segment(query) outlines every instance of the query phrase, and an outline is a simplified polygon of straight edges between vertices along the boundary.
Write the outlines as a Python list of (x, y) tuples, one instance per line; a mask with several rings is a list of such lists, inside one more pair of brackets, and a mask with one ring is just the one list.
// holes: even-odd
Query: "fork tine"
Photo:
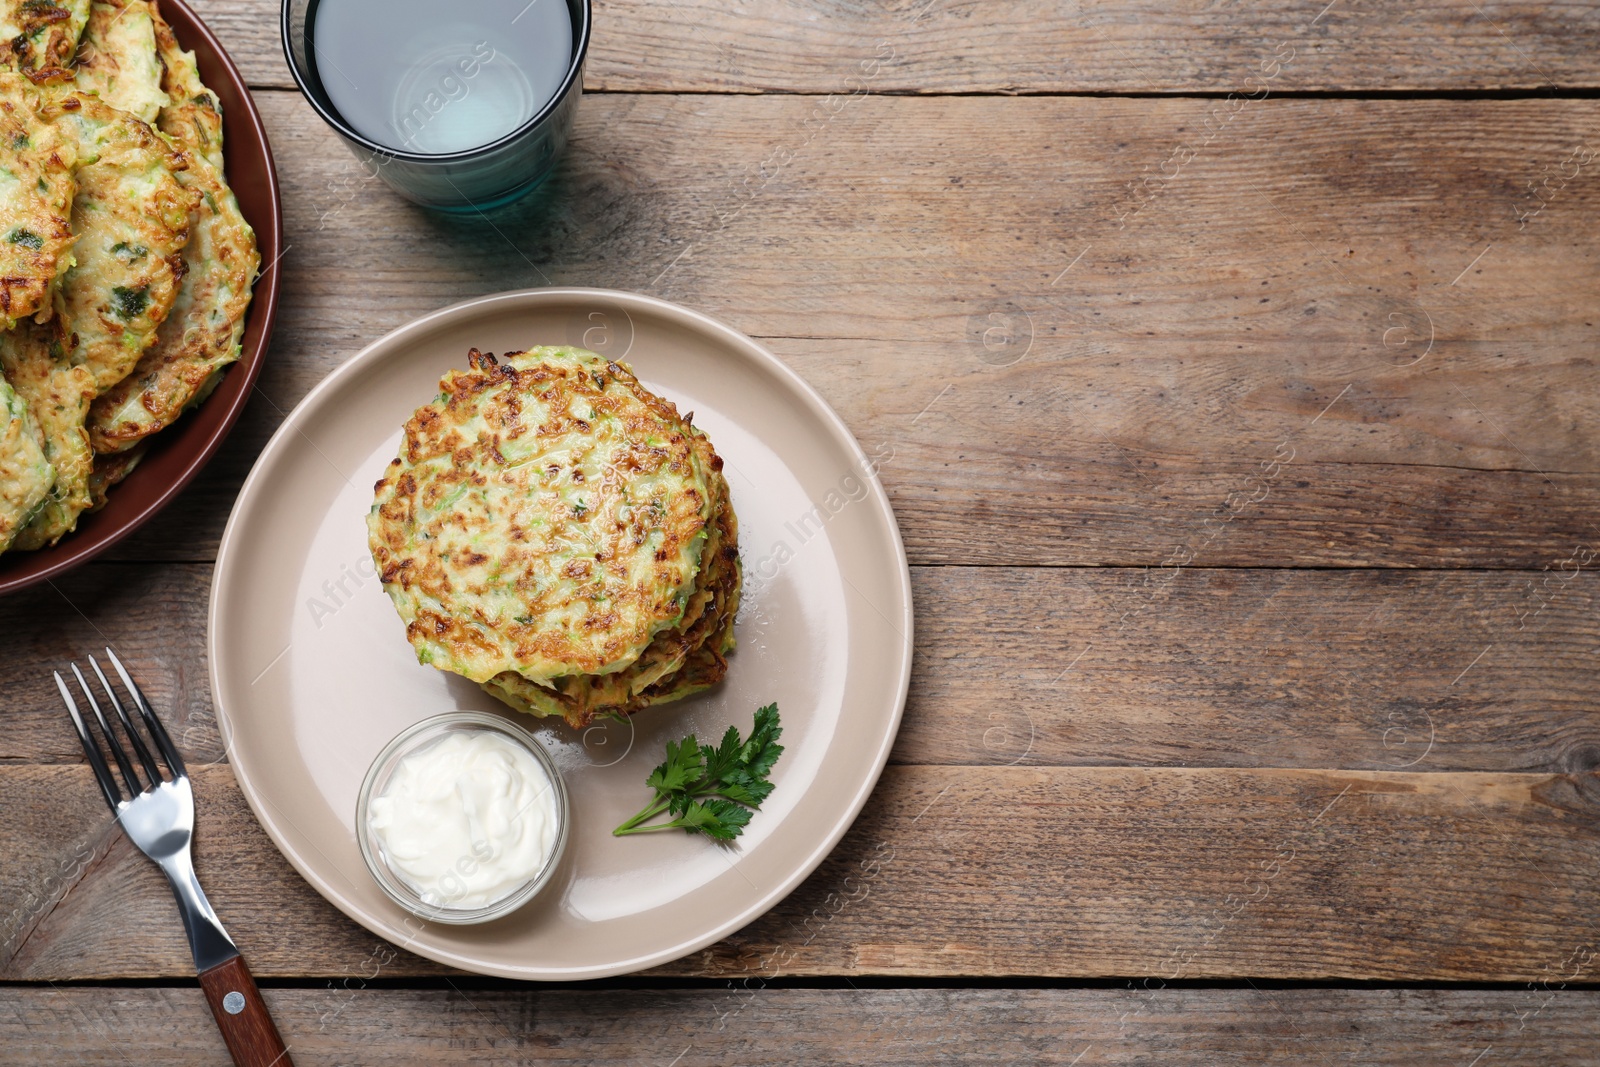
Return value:
[(130, 796), (136, 797), (146, 789), (139, 781), (127, 757), (120, 741), (110, 726), (90, 687), (76, 663), (69, 665), (99, 724), (101, 731), (130, 791)]
[(162, 782), (162, 775), (140, 733), (135, 727), (118, 696), (117, 692), (107, 679), (96, 659), (90, 655), (91, 666), (123, 726), (125, 732), (132, 742), (137, 755), (152, 784)]
[(165, 760), (175, 776), (186, 776), (185, 766), (169, 735), (140, 689), (112, 648), (106, 646), (106, 652), (117, 673), (140, 712)]
[(115, 781), (97, 745), (88, 732), (77, 705), (67, 685), (59, 672), (52, 672), (59, 691), (70, 714), (81, 744), (95, 774), (96, 779), (109, 805), (115, 813), (121, 800)]

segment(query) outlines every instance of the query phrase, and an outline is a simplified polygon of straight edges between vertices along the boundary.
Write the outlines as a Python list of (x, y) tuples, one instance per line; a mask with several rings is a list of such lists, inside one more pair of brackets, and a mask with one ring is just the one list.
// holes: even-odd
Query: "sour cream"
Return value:
[(401, 758), (381, 794), (370, 799), (369, 823), (390, 869), (431, 906), (467, 909), (486, 907), (512, 894), (544, 868), (557, 845), (560, 815), (555, 787), (545, 769), (523, 746), (496, 730), (454, 730), (437, 742)]

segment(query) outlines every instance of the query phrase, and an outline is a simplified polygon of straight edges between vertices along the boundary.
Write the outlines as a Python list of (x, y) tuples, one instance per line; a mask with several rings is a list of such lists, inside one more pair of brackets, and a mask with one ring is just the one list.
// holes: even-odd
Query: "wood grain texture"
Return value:
[[(1590, 981), (1600, 945), (1600, 888), (1591, 875), (1600, 859), (1600, 775), (1438, 774), (1279, 770), (890, 767), (854, 828), (811, 878), (771, 912), (724, 942), (652, 973), (756, 980), (787, 974), (1238, 977), (1559, 982)], [(29, 812), (7, 835), (13, 858), (0, 872), (0, 900), (38, 900), (5, 930), (0, 979), (187, 977), (193, 968), (173, 906), (157, 871), (120, 838), (85, 847), (109, 820), (85, 767), (0, 766), (0, 809)], [(258, 975), (367, 976), (377, 960), (387, 978), (438, 972), (440, 968), (394, 950), (341, 917), (291, 870), (258, 828), (225, 765), (194, 768), (199, 822), (195, 863), (212, 903)], [(52, 797), (48, 817), (35, 801)]]
[(891, 456), (882, 471), (914, 563), (1156, 566), (1176, 558), (1207, 566), (1547, 567), (1600, 540), (1600, 445), (1589, 429), (1600, 416), (1593, 351), (1600, 258), (1590, 237), (1600, 216), (1600, 156), (1559, 187), (1542, 213), (1518, 222), (1523, 183), (1556, 173), (1578, 145), (1600, 146), (1600, 101), (1268, 100), (1245, 107), (1167, 183), (1129, 189), (1203, 133), (1216, 100), (861, 98), (820, 120), (812, 98), (604, 96), (588, 102), (569, 156), (544, 197), (490, 219), (442, 218), (404, 204), (362, 171), (295, 94), (260, 94), (283, 174), (287, 243), (284, 306), (259, 388), (230, 442), (181, 502), (115, 550), (122, 559), (210, 559), (238, 485), (269, 432), (320, 377), (388, 330), (450, 302), (525, 285), (578, 284), (646, 291), (702, 309), (764, 340), (820, 390), (868, 450)]
[[(328, 990), (266, 990), (299, 1062), (910, 1062), (941, 1055), (958, 1062), (1600, 1062), (1592, 985), (1600, 952), (1600, 724), (1594, 704), (1600, 450), (1594, 345), (1600, 274), (1600, 99), (1297, 99), (1305, 90), (1475, 90), (1600, 85), (1595, 8), (1447, 1), (1402, 10), (1371, 1), (989, 6), (602, 1), (574, 145), (542, 195), (492, 218), (447, 219), (412, 208), (366, 176), (287, 82), (272, 0), (200, 0), (199, 7), (256, 84), (284, 183), (287, 287), (271, 357), (245, 418), (205, 476), (107, 561), (0, 604), (7, 639), (0, 769), (0, 980), (192, 979), (189, 953), (163, 881), (111, 823), (45, 683), (45, 669), (111, 640), (127, 655), (194, 763), (200, 817), (195, 857), (217, 910), (263, 977), (327, 977)], [(638, 289), (702, 309), (763, 340), (823, 393), (882, 466), (915, 569), (920, 647), (905, 729), (876, 794), (844, 842), (791, 898), (735, 936), (655, 974), (732, 981), (733, 991), (374, 990), (367, 983), (449, 973), (373, 938), (320, 899), (270, 846), (223, 763), (202, 652), (210, 560), (244, 474), (283, 415), (325, 374), (385, 332), (447, 302), (545, 283)], [(99, 1062), (114, 1037), (117, 1061), (216, 1062), (221, 1050), (196, 988), (0, 988), (0, 1058)], [(1156, 990), (763, 990), (768, 978), (804, 975), (1153, 977)], [(1160, 989), (1164, 981), (1212, 978), (1528, 982), (1514, 991)]]
[[(364, 982), (322, 990), (280, 989), (266, 991), (301, 1066), (340, 1063), (474, 1065), (566, 1064), (599, 1067), (675, 1063), (679, 1066), (912, 1063), (1106, 1065), (1162, 1064), (1177, 1067), (1357, 1062), (1375, 1067), (1468, 1063), (1487, 1048), (1497, 1064), (1584, 1067), (1600, 1064), (1600, 1043), (1592, 1030), (1600, 993), (1537, 989), (1522, 991), (1103, 989), (1088, 990), (928, 989), (479, 990), (420, 991), (366, 988)], [(90, 1067), (141, 1062), (214, 1065), (227, 1055), (203, 1023), (204, 1005), (191, 988), (0, 989), (0, 1045), (19, 1063), (70, 1061)]]
[[(1086, 5), (1034, 0), (1003, 0), (978, 5), (940, 0), (846, 0), (808, 5), (759, 0), (733, 5), (694, 1), (599, 0), (585, 75), (586, 91), (829, 93), (865, 85), (878, 92), (948, 93), (1258, 91), (1246, 78), (1262, 76), (1272, 57), (1293, 56), (1269, 84), (1280, 90), (1448, 90), (1595, 86), (1599, 82), (1592, 56), (1600, 43), (1600, 18), (1591, 6), (1567, 3), (1546, 7), (1506, 2), (1461, 0), (1397, 7), (1372, 0), (1273, 0), (1263, 3), (1133, 0)], [(193, 0), (194, 5), (254, 86), (292, 86), (282, 54), (275, 0)]]
[[(893, 762), (928, 765), (1138, 765), (1571, 772), (1600, 768), (1600, 665), (1600, 579), (1591, 570), (1539, 573), (1157, 569), (1151, 570), (919, 567), (912, 570), (918, 644), (909, 699)], [(8, 664), (0, 761), (82, 763), (82, 757), (49, 673), (112, 642), (166, 718), (187, 760), (201, 764), (225, 757), (211, 705), (203, 642), (210, 567), (203, 564), (94, 564), (30, 593), (0, 599), (0, 633), (22, 633), (34, 619), (32, 641), (13, 648)]]
[(205, 650), (206, 617), (211, 571), (210, 564), (138, 565), (91, 563), (43, 585), (0, 599), (0, 633), (5, 634), (4, 691), (0, 704), (5, 726), (0, 733), (0, 762), (31, 761), (83, 763), (83, 754), (51, 675), (76, 660), (85, 670), (91, 654), (105, 664), (104, 647), (114, 646), (159, 714), (185, 760), (201, 763), (219, 761), (225, 756), (212, 707)]

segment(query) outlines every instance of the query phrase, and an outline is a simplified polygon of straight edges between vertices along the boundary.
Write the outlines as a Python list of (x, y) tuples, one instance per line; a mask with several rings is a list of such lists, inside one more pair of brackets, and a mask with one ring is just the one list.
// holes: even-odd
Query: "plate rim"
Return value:
[(300, 431), (299, 423), (349, 379), (359, 376), (408, 336), (425, 333), (443, 321), (492, 307), (577, 299), (645, 308), (693, 328), (719, 335), (786, 385), (871, 476), (866, 480), (881, 523), (886, 528), (895, 557), (902, 634), (894, 700), (877, 752), (842, 813), (789, 873), (735, 914), (670, 947), (621, 961), (578, 967), (507, 968), (487, 966), (462, 954), (418, 945), (410, 938), (397, 946), (432, 961), (479, 974), (532, 981), (569, 981), (625, 975), (680, 959), (725, 938), (769, 912), (816, 870), (853, 826), (880, 779), (903, 720), (914, 656), (914, 608), (908, 561), (899, 527), (880, 479), (853, 433), (817, 390), (760, 342), (703, 312), (650, 295), (598, 287), (552, 286), (503, 291), (460, 301), (425, 314), (384, 334), (325, 376), (289, 412), (258, 455), (236, 497), (219, 544), (208, 597), (206, 647), (213, 708), (230, 770), (256, 821), (289, 864), (327, 902), (370, 933), (394, 943), (394, 935), (325, 879), (285, 840), (276, 824), (262, 809), (266, 802), (232, 755), (236, 751), (231, 719), (222, 702), (221, 665), (217, 638), (219, 610), (225, 570), (231, 566), (243, 502), (253, 497), (258, 482)]

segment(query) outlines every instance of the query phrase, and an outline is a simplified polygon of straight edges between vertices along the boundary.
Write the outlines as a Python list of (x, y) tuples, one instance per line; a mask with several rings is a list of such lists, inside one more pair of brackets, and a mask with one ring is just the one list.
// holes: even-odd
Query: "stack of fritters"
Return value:
[(371, 552), (420, 661), (468, 677), (514, 708), (581, 727), (600, 715), (622, 715), (707, 688), (724, 677), (741, 587), (736, 521), (719, 458), (705, 436), (669, 402), (644, 389), (627, 366), (582, 349), (547, 347), (496, 357), (471, 350), (468, 369), (445, 375), (439, 396), (407, 421), (400, 453), (378, 483), (368, 523)]
[(147, 440), (209, 394), (226, 366), (238, 358), (252, 280), (260, 263), (253, 235), (222, 175), (220, 106), (162, 18), (154, 0), (112, 0), (94, 3), (0, 0), (0, 175), (0, 268), (0, 369), (6, 384), (0, 403), (0, 550), (48, 547), (74, 528), (82, 512), (104, 505), (107, 491), (139, 462)]

